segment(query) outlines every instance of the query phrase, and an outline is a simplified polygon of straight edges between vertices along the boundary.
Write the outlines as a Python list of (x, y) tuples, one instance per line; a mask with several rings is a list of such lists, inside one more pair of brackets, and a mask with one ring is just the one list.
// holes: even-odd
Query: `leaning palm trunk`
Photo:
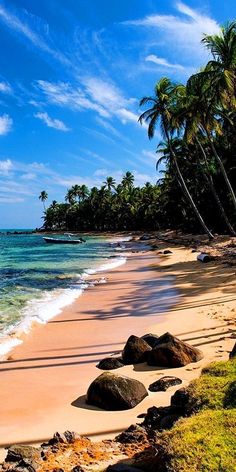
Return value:
[[(202, 168), (199, 158), (198, 157), (199, 166), (202, 171), (203, 176), (210, 189), (218, 207), (223, 220), (225, 221), (225, 223), (229, 230), (232, 235), (236, 236), (236, 233), (229, 220), (227, 216), (223, 206), (217, 193), (214, 185), (213, 180), (210, 174), (206, 174)], [(196, 136), (196, 140), (197, 144), (201, 151), (203, 155), (206, 166), (207, 164), (207, 157), (204, 149), (201, 143)]]
[(217, 152), (213, 142), (210, 134), (209, 131), (205, 130), (213, 153), (218, 163), (225, 181), (231, 195), (232, 201), (235, 209), (236, 211), (236, 197), (234, 191), (230, 182), (223, 163), (220, 157)]
[(189, 191), (179, 167), (175, 152), (173, 150), (169, 136), (168, 132), (165, 130), (166, 137), (169, 145), (171, 154), (173, 158), (173, 159), (179, 179), (181, 183), (182, 188), (187, 197), (194, 212), (196, 216), (204, 230), (207, 234), (210, 240), (215, 238), (205, 223), (193, 199)]

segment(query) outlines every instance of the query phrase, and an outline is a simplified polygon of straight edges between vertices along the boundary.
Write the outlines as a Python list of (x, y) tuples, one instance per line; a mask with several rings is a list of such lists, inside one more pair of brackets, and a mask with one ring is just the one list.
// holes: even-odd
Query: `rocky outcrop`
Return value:
[(148, 359), (147, 361), (150, 366), (173, 367), (181, 367), (193, 362), (199, 362), (203, 357), (203, 353), (198, 349), (180, 340), (174, 336), (167, 332), (164, 335), (160, 336), (156, 344), (152, 350), (148, 354)]
[(151, 352), (151, 348), (149, 344), (143, 339), (133, 335), (131, 335), (128, 339), (124, 347), (122, 354), (122, 359), (125, 365), (126, 364), (135, 364), (145, 362), (147, 359), (147, 355), (150, 350)]
[(124, 366), (123, 362), (122, 362), (121, 358), (115, 358), (109, 357), (103, 359), (98, 363), (96, 367), (102, 370), (110, 370), (117, 369)]
[[(40, 463), (42, 459), (41, 456), (41, 450), (35, 448), (31, 446), (21, 445), (14, 445), (9, 448), (5, 461), (8, 465), (11, 470), (17, 470), (33, 472), (37, 471), (40, 467)], [(11, 466), (12, 463), (12, 468)]]
[(166, 429), (170, 429), (179, 418), (185, 415), (185, 410), (178, 406), (157, 407), (153, 406), (147, 410), (144, 421), (140, 425), (149, 430), (153, 432), (156, 431), (161, 431)]
[(159, 338), (160, 337), (156, 335), (151, 333), (148, 333), (144, 335), (140, 338), (142, 339), (153, 348), (157, 342)]
[(107, 372), (102, 374), (93, 381), (88, 389), (86, 402), (91, 405), (93, 405), (106, 410), (124, 410), (133, 408), (145, 398), (149, 394), (142, 383), (137, 380), (123, 376), (119, 376), (110, 372)]
[(153, 392), (166, 391), (169, 387), (177, 385), (182, 383), (182, 381), (180, 378), (172, 376), (164, 376), (150, 385), (148, 388), (149, 391)]

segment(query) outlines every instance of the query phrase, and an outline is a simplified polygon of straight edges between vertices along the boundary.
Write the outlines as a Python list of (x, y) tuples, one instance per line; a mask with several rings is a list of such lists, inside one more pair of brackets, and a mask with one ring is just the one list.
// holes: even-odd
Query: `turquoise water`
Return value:
[(86, 277), (87, 273), (95, 273), (101, 269), (107, 269), (124, 262), (123, 258), (117, 257), (114, 251), (114, 247), (104, 238), (98, 237), (85, 237), (86, 243), (78, 245), (53, 245), (44, 243), (42, 235), (34, 234), (10, 235), (0, 234), (0, 341), (5, 341), (6, 336), (23, 323), (28, 326), (34, 319), (44, 322), (57, 314), (63, 306), (73, 301), (87, 285)]

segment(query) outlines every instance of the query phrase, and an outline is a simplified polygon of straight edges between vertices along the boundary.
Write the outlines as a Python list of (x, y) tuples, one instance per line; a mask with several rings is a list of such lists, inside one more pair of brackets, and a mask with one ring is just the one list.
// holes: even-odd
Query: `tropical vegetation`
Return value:
[(117, 185), (114, 178), (109, 176), (100, 188), (94, 187), (90, 190), (84, 185), (75, 185), (68, 190), (65, 199), (65, 203), (58, 203), (54, 201), (44, 213), (44, 224), (47, 229), (94, 230), (104, 230), (165, 229), (169, 227), (191, 231), (202, 231), (212, 238), (216, 232), (235, 234), (236, 200), (236, 137), (235, 133), (236, 121), (236, 20), (225, 25), (217, 35), (204, 35), (202, 42), (209, 52), (211, 56), (207, 64), (198, 72), (189, 77), (186, 84), (174, 83), (167, 77), (162, 77), (155, 86), (153, 95), (141, 98), (140, 107), (145, 108), (139, 118), (140, 123), (146, 122), (148, 126), (148, 138), (154, 140), (156, 130), (160, 128), (164, 141), (156, 143), (157, 161), (157, 170), (161, 162), (165, 162), (165, 171), (162, 178), (153, 185), (148, 182), (142, 187), (135, 187), (133, 174), (128, 171)]

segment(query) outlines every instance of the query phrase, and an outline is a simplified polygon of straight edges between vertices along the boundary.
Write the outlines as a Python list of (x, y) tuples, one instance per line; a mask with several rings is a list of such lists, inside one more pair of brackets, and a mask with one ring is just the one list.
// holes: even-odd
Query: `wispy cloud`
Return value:
[(106, 117), (110, 116), (109, 112), (102, 106), (88, 99), (82, 89), (78, 87), (73, 87), (70, 83), (62, 82), (55, 83), (47, 81), (42, 80), (38, 80), (37, 84), (39, 88), (45, 95), (49, 101), (49, 102), (57, 105), (63, 107), (67, 107), (74, 110), (84, 110), (88, 109), (97, 111), (101, 116)]
[(10, 94), (12, 93), (12, 89), (10, 85), (6, 82), (1, 81), (0, 84), (0, 92), (6, 94)]
[(70, 131), (70, 128), (67, 127), (64, 122), (58, 119), (52, 118), (45, 112), (38, 112), (34, 114), (34, 116), (44, 122), (48, 127), (56, 129), (61, 131), (66, 132)]
[(13, 121), (11, 117), (7, 114), (2, 114), (4, 115), (0, 116), (0, 135), (4, 135), (8, 134), (11, 130), (12, 129)]
[[(34, 46), (50, 55), (60, 62), (65, 65), (71, 66), (70, 60), (62, 53), (58, 50), (49, 45), (45, 38), (31, 27), (27, 22), (26, 19), (23, 20), (8, 9), (2, 5), (0, 5), (0, 19), (10, 31), (21, 36), (26, 39)], [(20, 15), (27, 17), (27, 12), (25, 9)], [(33, 15), (31, 13), (30, 17), (32, 22)], [(46, 26), (44, 30), (48, 29), (48, 25), (43, 25)]]
[(145, 61), (147, 62), (151, 62), (159, 66), (161, 66), (165, 68), (169, 68), (176, 69), (184, 70), (184, 66), (183, 66), (179, 64), (174, 64), (170, 63), (167, 59), (159, 57), (153, 54), (152, 54), (145, 57)]
[[(217, 22), (205, 13), (195, 9), (191, 8), (183, 2), (176, 2), (176, 9), (179, 13), (174, 15), (167, 15), (153, 14), (140, 19), (127, 21), (123, 22), (123, 25), (138, 27), (143, 27), (147, 29), (152, 29), (152, 40), (150, 40), (150, 49), (154, 47), (156, 42), (156, 47), (160, 45), (160, 40), (163, 39), (166, 46), (172, 48), (172, 51), (176, 54), (177, 50), (181, 50), (181, 56), (182, 60), (189, 59), (195, 62), (196, 66), (199, 61), (206, 59), (207, 53), (200, 45), (203, 33), (210, 34), (215, 34), (219, 32), (219, 26)], [(155, 40), (155, 33), (156, 35), (156, 41)]]

